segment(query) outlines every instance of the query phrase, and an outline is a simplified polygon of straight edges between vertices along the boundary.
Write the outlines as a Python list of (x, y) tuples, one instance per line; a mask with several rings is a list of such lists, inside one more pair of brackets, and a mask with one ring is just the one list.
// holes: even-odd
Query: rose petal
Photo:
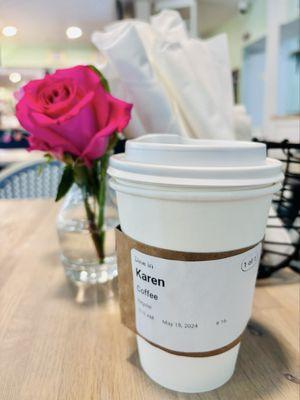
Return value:
[(35, 112), (32, 114), (37, 123), (42, 124), (40, 125), (49, 127), (55, 125), (62, 125), (66, 121), (74, 117), (93, 99), (94, 93), (92, 92), (88, 92), (80, 101), (76, 103), (74, 107), (66, 113), (61, 115), (60, 116), (56, 118), (52, 118), (52, 117), (42, 113)]
[(38, 101), (37, 93), (39, 89), (39, 87), (43, 84), (44, 80), (42, 79), (38, 79), (36, 80), (32, 80), (22, 87), (23, 91), (23, 95), (22, 98), (25, 97), (27, 101), (28, 106), (34, 110), (42, 112), (43, 108), (42, 104)]
[[(46, 86), (45, 85), (41, 85), (38, 90), (37, 96), (39, 101), (43, 106), (43, 113), (44, 113), (52, 118), (56, 118), (66, 113), (73, 108), (75, 104), (79, 102), (82, 96), (81, 92), (77, 86), (76, 82), (72, 79), (63, 79), (65, 80), (54, 81), (50, 83)], [(47, 96), (51, 95), (54, 90), (60, 93), (65, 86), (69, 90), (69, 95), (65, 98), (54, 103), (47, 104)]]
[[(91, 165), (91, 160), (100, 158), (107, 149), (110, 135), (125, 128), (129, 122), (132, 105), (115, 98), (105, 91), (100, 82), (100, 78), (96, 72), (84, 65), (57, 71), (53, 74), (47, 76), (42, 80), (35, 80), (24, 86), (24, 94), (16, 108), (16, 114), (21, 124), (30, 134), (30, 147), (54, 153), (61, 157), (64, 152), (68, 152), (83, 159), (86, 165)], [(65, 85), (69, 90), (64, 92)]]
[(106, 94), (109, 104), (109, 121), (113, 121), (116, 123), (117, 127), (116, 129), (120, 132), (127, 126), (130, 120), (131, 114), (131, 110), (133, 106), (132, 104), (125, 102), (114, 97), (107, 93)]
[(116, 131), (117, 127), (114, 121), (113, 121), (103, 129), (96, 133), (93, 137), (84, 151), (80, 156), (83, 160), (88, 159), (93, 160), (101, 157), (105, 152), (106, 151), (110, 136)]
[(95, 93), (93, 100), (93, 105), (98, 124), (98, 129), (96, 130), (100, 130), (104, 128), (108, 121), (109, 115), (109, 104), (107, 96), (107, 93), (102, 86), (103, 85), (99, 85)]
[(31, 115), (31, 111), (27, 108), (26, 101), (23, 97), (17, 105), (16, 108), (16, 115), (21, 124), (25, 130), (29, 132), (31, 136), (35, 136), (38, 140), (42, 141), (51, 147), (57, 147), (59, 146), (65, 149), (64, 151), (68, 152), (75, 155), (79, 155), (80, 152), (73, 143), (61, 136), (57, 133), (51, 129), (39, 125), (32, 119)]
[(80, 65), (71, 68), (63, 69), (58, 69), (55, 73), (51, 75), (54, 78), (71, 78), (75, 80), (79, 86), (89, 88), (89, 90), (96, 90), (99, 84), (100, 79), (98, 75), (92, 69), (87, 66)]
[(98, 126), (93, 106), (89, 105), (85, 107), (81, 107), (77, 112), (72, 115), (73, 112), (56, 119), (52, 119), (46, 115), (34, 112), (32, 114), (32, 119), (36, 125), (50, 130), (56, 133), (70, 143), (74, 144), (77, 149), (81, 149), (81, 151), (86, 148), (91, 139), (98, 130)]

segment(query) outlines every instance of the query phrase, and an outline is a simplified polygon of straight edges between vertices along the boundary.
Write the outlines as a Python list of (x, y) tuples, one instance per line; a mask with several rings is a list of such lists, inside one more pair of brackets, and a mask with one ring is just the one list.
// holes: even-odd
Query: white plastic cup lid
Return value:
[(266, 158), (266, 146), (261, 143), (236, 141), (204, 140), (184, 138), (180, 136), (168, 134), (149, 134), (139, 138), (127, 141), (125, 153), (115, 155), (110, 158), (110, 167), (108, 171), (112, 178), (131, 182), (160, 185), (183, 186), (216, 186), (220, 187), (255, 186), (274, 184), (283, 179), (281, 164), (278, 160)]

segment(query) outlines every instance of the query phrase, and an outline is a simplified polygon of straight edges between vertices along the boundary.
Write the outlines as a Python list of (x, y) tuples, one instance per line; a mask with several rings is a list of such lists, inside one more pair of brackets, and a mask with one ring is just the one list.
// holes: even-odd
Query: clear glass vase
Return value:
[[(83, 193), (79, 186), (74, 184), (64, 200), (57, 219), (57, 228), (61, 253), (61, 260), (67, 277), (72, 281), (76, 283), (84, 283), (89, 284), (104, 283), (114, 278), (117, 274), (117, 270), (115, 250), (115, 238), (114, 229), (118, 224), (117, 209), (113, 191), (107, 188), (104, 216), (105, 216), (104, 229), (105, 233), (104, 250), (105, 255), (103, 264), (99, 262), (99, 258), (89, 229), (89, 225), (83, 199)], [(92, 197), (89, 198), (90, 208), (97, 212), (96, 205)]]

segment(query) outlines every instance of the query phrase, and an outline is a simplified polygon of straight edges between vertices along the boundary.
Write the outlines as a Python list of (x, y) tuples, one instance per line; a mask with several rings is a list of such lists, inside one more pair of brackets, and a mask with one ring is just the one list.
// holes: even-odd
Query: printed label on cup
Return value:
[(137, 332), (147, 340), (164, 348), (180, 352), (197, 352), (214, 350), (223, 346), (239, 337), (245, 328), (251, 313), (253, 295), (260, 255), (261, 243), (245, 252), (229, 257), (215, 260), (193, 261), (171, 260), (145, 254), (135, 248), (131, 248), (131, 261), (135, 310), (135, 322)]

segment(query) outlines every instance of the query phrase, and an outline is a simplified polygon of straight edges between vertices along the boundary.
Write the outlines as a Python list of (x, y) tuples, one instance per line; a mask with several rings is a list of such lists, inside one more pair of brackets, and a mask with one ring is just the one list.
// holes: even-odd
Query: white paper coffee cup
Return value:
[[(204, 253), (226, 252), (255, 246), (246, 253), (222, 260), (203, 262), (197, 264), (154, 259), (156, 272), (164, 275), (167, 280), (166, 288), (154, 288), (161, 302), (158, 307), (152, 302), (155, 319), (164, 319), (164, 315), (182, 316), (183, 312), (193, 321), (193, 313), (197, 314), (197, 321), (201, 321), (193, 331), (193, 325), (189, 323), (174, 327), (149, 324), (136, 312), (138, 332), (147, 339), (137, 336), (138, 347), (141, 364), (146, 373), (156, 382), (170, 389), (183, 392), (201, 392), (214, 389), (225, 383), (233, 375), (239, 347), (239, 343), (220, 354), (207, 357), (192, 357), (173, 354), (152, 345), (149, 341), (162, 347), (185, 352), (206, 352), (225, 346), (241, 334), (250, 318), (255, 281), (259, 258), (259, 243), (263, 238), (272, 196), (279, 188), (283, 177), (280, 162), (266, 158), (266, 149), (263, 144), (248, 142), (194, 140), (172, 135), (152, 134), (127, 142), (125, 154), (112, 156), (110, 163), (111, 186), (116, 190), (121, 228), (126, 235), (147, 245), (180, 252)], [(176, 273), (185, 283), (185, 271), (189, 275), (186, 280), (191, 290), (199, 278), (194, 297), (183, 283), (178, 298), (187, 300), (186, 313), (181, 303), (176, 304), (176, 297), (172, 304), (169, 297), (174, 295), (172, 288), (176, 287)], [(242, 268), (249, 261), (251, 268)], [(140, 293), (134, 293), (137, 301)], [(166, 319), (165, 325), (173, 323)], [(255, 259), (255, 268), (251, 264)], [(152, 282), (157, 283), (156, 277)]]

